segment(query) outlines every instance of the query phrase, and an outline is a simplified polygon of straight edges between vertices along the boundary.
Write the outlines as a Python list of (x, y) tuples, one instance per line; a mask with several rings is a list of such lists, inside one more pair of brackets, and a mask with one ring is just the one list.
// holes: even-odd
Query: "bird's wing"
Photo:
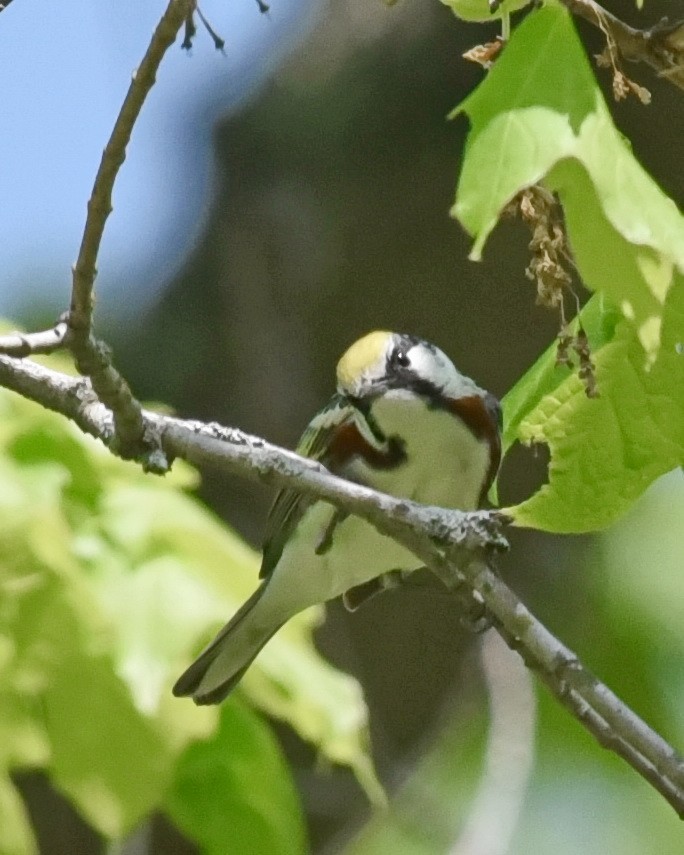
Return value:
[[(298, 454), (317, 460), (332, 471), (339, 471), (354, 451), (353, 439), (363, 442), (369, 441), (362, 435), (358, 410), (345, 398), (336, 394), (325, 408), (314, 417), (305, 430), (296, 449)], [(260, 578), (268, 578), (279, 560), (284, 546), (308, 507), (314, 502), (312, 498), (287, 487), (277, 494), (270, 512), (267, 524)]]

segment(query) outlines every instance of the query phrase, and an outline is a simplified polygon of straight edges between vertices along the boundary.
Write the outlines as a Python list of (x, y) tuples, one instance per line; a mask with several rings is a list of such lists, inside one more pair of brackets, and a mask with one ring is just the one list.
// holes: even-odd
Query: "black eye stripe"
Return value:
[(390, 355), (389, 360), (390, 366), (395, 367), (407, 368), (411, 365), (411, 361), (404, 347), (398, 346), (393, 349)]

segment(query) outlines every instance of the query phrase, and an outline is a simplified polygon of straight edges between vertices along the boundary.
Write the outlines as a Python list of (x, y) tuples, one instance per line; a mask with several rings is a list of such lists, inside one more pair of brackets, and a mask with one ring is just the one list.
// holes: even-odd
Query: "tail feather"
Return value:
[(267, 582), (263, 582), (221, 630), (214, 639), (180, 677), (173, 687), (173, 694), (178, 697), (192, 696), (196, 704), (201, 705), (221, 703), (236, 686), (263, 647), (282, 624), (270, 627), (266, 630), (250, 633), (243, 639), (239, 638), (240, 630), (245, 630), (246, 619), (250, 616), (265, 590)]

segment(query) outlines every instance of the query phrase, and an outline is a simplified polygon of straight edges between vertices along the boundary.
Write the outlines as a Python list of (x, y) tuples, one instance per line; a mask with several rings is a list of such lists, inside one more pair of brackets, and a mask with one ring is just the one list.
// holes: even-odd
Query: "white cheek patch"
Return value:
[(443, 352), (437, 348), (431, 349), (421, 345), (417, 345), (409, 350), (408, 355), (411, 361), (411, 370), (422, 379), (430, 382), (439, 388), (447, 389), (452, 388), (460, 377), (453, 364)]
[(442, 391), (446, 397), (455, 398), (477, 394), (482, 394), (482, 390), (469, 378), (459, 373), (452, 362), (439, 348), (423, 346), (419, 344), (410, 349), (408, 355), (411, 360), (411, 370), (420, 378), (428, 381)]

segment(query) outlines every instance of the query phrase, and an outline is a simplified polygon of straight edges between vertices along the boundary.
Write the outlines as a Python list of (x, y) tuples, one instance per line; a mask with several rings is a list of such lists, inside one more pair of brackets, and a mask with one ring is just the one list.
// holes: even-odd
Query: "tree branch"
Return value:
[[(207, 466), (305, 492), (367, 520), (380, 531), (406, 546), (450, 587), (466, 584), (485, 605), (488, 617), (505, 640), (543, 680), (559, 700), (602, 745), (620, 755), (684, 817), (684, 760), (673, 748), (580, 663), (577, 656), (547, 630), (487, 564), (487, 557), (507, 544), (500, 530), (506, 518), (496, 511), (461, 512), (421, 505), (383, 494), (332, 475), (319, 464), (232, 428), (183, 420), (143, 411), (146, 432), (153, 434), (167, 458), (181, 457), (199, 466)], [(74, 420), (82, 429), (111, 447), (114, 435), (112, 414), (96, 399), (88, 379), (70, 377), (32, 363), (0, 355), (0, 384)]]
[(570, 12), (597, 27), (604, 33), (609, 43), (612, 42), (625, 60), (645, 63), (676, 86), (684, 90), (684, 21), (669, 23), (666, 18), (650, 29), (642, 30), (631, 27), (609, 12), (593, 0), (560, 0)]
[(60, 319), (52, 329), (31, 333), (13, 332), (0, 337), (0, 353), (16, 357), (24, 357), (37, 354), (49, 354), (63, 347), (68, 330), (67, 320)]
[(684, 818), (684, 759), (581, 663), (576, 655), (551, 634), (483, 561), (477, 560), (459, 568), (469, 584), (480, 593), (489, 611), (496, 619), (496, 627), (512, 649), (516, 649), (529, 667), (537, 673), (556, 697), (596, 738), (600, 744), (621, 756), (675, 808), (680, 818)]
[(108, 142), (104, 150), (88, 204), (88, 212), (77, 260), (73, 268), (73, 280), (69, 322), (72, 335), (72, 346), (79, 346), (88, 335), (92, 325), (92, 294), (96, 273), (96, 263), (106, 221), (112, 210), (112, 189), (119, 170), (125, 159), (127, 146), (144, 102), (156, 80), (156, 74), (164, 55), (175, 39), (193, 5), (189, 0), (171, 0), (158, 24), (139, 67), (134, 73), (127, 93)]
[(72, 352), (76, 366), (80, 373), (91, 378), (93, 389), (102, 402), (112, 411), (119, 453), (126, 458), (140, 459), (147, 465), (146, 458), (160, 458), (158, 447), (154, 446), (147, 431), (140, 404), (133, 395), (128, 385), (114, 367), (110, 350), (104, 343), (95, 339), (92, 333), (93, 289), (96, 276), (96, 264), (106, 221), (112, 210), (112, 189), (119, 170), (125, 159), (127, 145), (145, 100), (156, 80), (156, 73), (167, 50), (175, 40), (185, 20), (195, 6), (195, 0), (170, 0), (159, 22), (140, 65), (134, 75), (102, 157), (88, 205), (86, 221), (77, 260), (73, 268), (72, 289), (66, 344)]

